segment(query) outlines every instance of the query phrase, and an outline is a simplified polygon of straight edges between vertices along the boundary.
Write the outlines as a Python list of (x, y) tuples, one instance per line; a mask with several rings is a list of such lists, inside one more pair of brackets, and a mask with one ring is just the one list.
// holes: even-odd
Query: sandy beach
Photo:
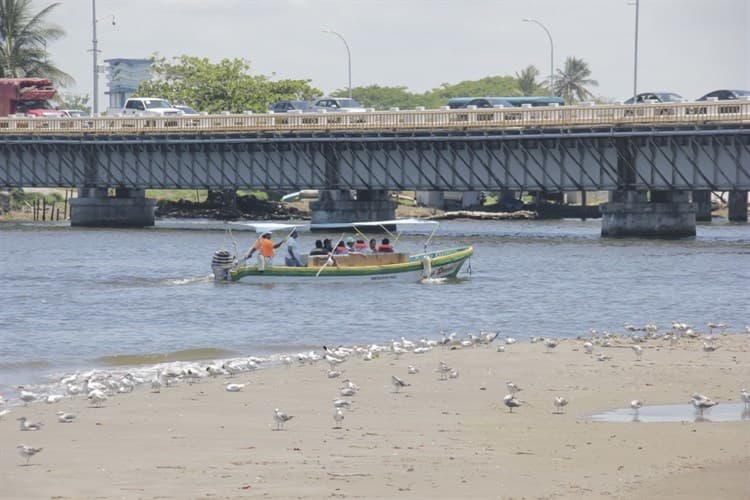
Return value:
[[(527, 341), (504, 345), (502, 334), (492, 345), (447, 349), (441, 346), (424, 353), (379, 353), (370, 361), (354, 354), (338, 367), (342, 377), (327, 378), (327, 362), (277, 367), (201, 380), (191, 385), (182, 381), (153, 394), (146, 383), (129, 394), (113, 396), (98, 409), (83, 397), (14, 408), (0, 423), (0, 480), (3, 498), (281, 498), (686, 498), (745, 499), (750, 497), (750, 419), (730, 422), (696, 421), (688, 402), (695, 391), (726, 405), (741, 404), (740, 389), (750, 386), (749, 334), (718, 335), (716, 352), (704, 352), (702, 339), (681, 339), (675, 346), (662, 339), (644, 342), (642, 359), (638, 362), (628, 339), (613, 339), (610, 347), (595, 346), (594, 354), (586, 354), (582, 340), (564, 339), (553, 349)], [(593, 421), (590, 415), (628, 406), (632, 399), (642, 399), (646, 405), (685, 404), (686, 419), (668, 423)], [(333, 403), (345, 377), (360, 387), (338, 429), (333, 417)], [(521, 387), (521, 406), (510, 412), (503, 402), (509, 380)], [(22, 416), (45, 424), (40, 431), (20, 431), (16, 418)], [(44, 448), (26, 463), (15, 449), (20, 444)], [(294, 417), (278, 432), (273, 417), (275, 407)], [(436, 370), (442, 360), (459, 375), (442, 381)], [(74, 423), (57, 423), (56, 411), (76, 413)], [(557, 413), (552, 401), (558, 395), (570, 400), (563, 413)], [(410, 385), (396, 392), (390, 376), (396, 375)], [(239, 393), (224, 390), (227, 382), (247, 384)], [(408, 365), (419, 368), (419, 373), (408, 374)], [(612, 358), (598, 361), (597, 352)]]

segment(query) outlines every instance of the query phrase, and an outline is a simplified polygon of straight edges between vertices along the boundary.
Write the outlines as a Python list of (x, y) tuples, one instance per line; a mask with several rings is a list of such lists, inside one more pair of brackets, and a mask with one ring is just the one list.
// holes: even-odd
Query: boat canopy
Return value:
[(336, 223), (310, 224), (310, 229), (338, 229), (342, 227), (342, 225), (348, 225), (354, 227), (379, 227), (386, 226), (409, 225), (432, 225), (436, 226), (440, 223), (435, 220), (416, 219), (412, 218), (408, 219), (399, 219), (379, 221)]
[(258, 233), (278, 231), (284, 230), (290, 232), (296, 228), (303, 228), (308, 227), (308, 223), (301, 223), (297, 224), (285, 223), (261, 222), (250, 223), (244, 222), (228, 222), (228, 224), (247, 227)]

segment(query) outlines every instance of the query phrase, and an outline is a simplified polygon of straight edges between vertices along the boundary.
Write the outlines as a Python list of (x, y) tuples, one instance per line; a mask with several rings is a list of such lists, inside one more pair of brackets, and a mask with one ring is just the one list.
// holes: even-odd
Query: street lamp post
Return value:
[[(96, 19), (96, 0), (92, 0), (92, 54), (93, 66), (92, 70), (93, 76), (93, 102), (92, 111), (95, 116), (98, 112), (98, 101), (99, 97), (98, 82), (98, 51), (97, 28), (97, 24), (101, 19)], [(112, 25), (116, 25), (114, 15), (109, 15), (104, 18), (112, 17)]]
[(324, 29), (322, 32), (332, 34), (336, 36), (343, 42), (345, 46), (347, 51), (348, 63), (348, 90), (349, 98), (352, 98), (352, 89), (351, 66), (351, 54), (349, 46), (345, 39), (342, 35), (335, 31), (330, 29)]
[(553, 91), (554, 73), (554, 45), (553, 40), (551, 34), (544, 24), (539, 21), (535, 19), (528, 18), (524, 18), (522, 22), (527, 22), (536, 24), (540, 26), (546, 33), (548, 37), (550, 44), (550, 66), (549, 89), (550, 93), (554, 92)]
[(638, 50), (639, 28), (639, 0), (635, 0), (635, 26), (634, 59), (634, 69), (633, 96), (633, 102), (636, 102), (637, 90), (637, 78), (638, 56)]

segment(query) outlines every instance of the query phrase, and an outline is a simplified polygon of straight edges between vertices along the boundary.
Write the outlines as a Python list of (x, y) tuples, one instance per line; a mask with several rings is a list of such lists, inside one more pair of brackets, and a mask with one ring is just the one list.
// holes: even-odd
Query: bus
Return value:
[(469, 106), (475, 106), (479, 108), (508, 107), (522, 107), (526, 105), (533, 107), (556, 105), (561, 106), (565, 105), (564, 101), (561, 97), (547, 96), (523, 96), (519, 97), (483, 97), (479, 98), (465, 97), (451, 98), (448, 103), (449, 108), (454, 109), (466, 108)]

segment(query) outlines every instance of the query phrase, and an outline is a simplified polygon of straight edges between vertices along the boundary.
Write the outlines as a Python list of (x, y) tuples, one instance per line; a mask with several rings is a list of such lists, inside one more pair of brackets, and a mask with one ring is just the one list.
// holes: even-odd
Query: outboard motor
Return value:
[(218, 281), (230, 281), (231, 279), (230, 272), (237, 262), (233, 255), (227, 250), (222, 249), (214, 252), (211, 265), (215, 280)]

